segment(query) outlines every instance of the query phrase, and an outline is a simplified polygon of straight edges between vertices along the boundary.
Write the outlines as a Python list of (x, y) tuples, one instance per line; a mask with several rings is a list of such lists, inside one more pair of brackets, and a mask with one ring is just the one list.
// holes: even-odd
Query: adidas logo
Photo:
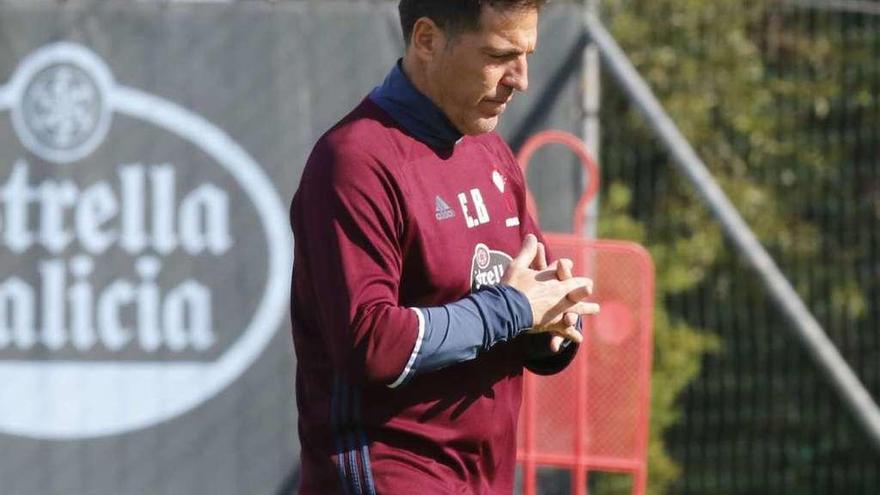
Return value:
[(437, 196), (435, 199), (435, 218), (439, 221), (448, 219), (454, 217), (456, 213), (452, 209), (441, 197)]

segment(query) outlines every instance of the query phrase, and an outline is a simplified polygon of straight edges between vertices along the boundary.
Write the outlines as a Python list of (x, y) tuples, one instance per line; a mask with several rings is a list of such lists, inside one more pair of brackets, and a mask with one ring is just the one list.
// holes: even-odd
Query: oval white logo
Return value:
[[(111, 435), (155, 425), (188, 411), (223, 390), (252, 364), (276, 332), (287, 310), (293, 242), (281, 198), (260, 166), (229, 136), (202, 117), (165, 99), (116, 83), (108, 67), (95, 53), (77, 44), (63, 42), (46, 46), (24, 58), (6, 85), (0, 87), (0, 114), (8, 113), (17, 140), (36, 160), (23, 154), (0, 166), (0, 213), (0, 405), (0, 432), (37, 438), (72, 439)], [(108, 140), (126, 141), (107, 152)], [(247, 252), (247, 266), (233, 254)], [(159, 140), (171, 140), (171, 146), (155, 146)]]

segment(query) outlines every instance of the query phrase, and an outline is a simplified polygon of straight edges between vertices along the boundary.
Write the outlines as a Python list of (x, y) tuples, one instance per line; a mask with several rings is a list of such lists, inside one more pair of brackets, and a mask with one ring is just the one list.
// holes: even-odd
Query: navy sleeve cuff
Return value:
[(507, 285), (495, 285), (485, 287), (456, 302), (437, 307), (413, 308), (419, 316), (419, 340), (414, 347), (413, 353), (402, 375), (391, 387), (396, 387), (406, 383), (417, 374), (436, 370), (455, 364), (471, 360), (500, 342), (512, 340), (534, 325), (531, 306), (523, 293)]

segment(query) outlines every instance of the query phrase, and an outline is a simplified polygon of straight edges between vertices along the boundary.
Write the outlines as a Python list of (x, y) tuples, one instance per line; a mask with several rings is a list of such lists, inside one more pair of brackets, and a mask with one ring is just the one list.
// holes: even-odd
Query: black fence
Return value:
[[(873, 396), (880, 396), (880, 149), (880, 2), (607, 2), (605, 19), (709, 166)], [(644, 126), (613, 80), (605, 79), (602, 154), (605, 199), (615, 182), (629, 189), (632, 199), (625, 211), (643, 227), (646, 242), (657, 256), (669, 319), (702, 335), (717, 335), (721, 345), (704, 356), (699, 374), (685, 389), (678, 403), (680, 418), (665, 436), (667, 448), (681, 468), (680, 477), (670, 488), (670, 493), (877, 493), (880, 489), (880, 456), (789, 330), (789, 326), (752, 273), (728, 243), (720, 240), (716, 227)]]

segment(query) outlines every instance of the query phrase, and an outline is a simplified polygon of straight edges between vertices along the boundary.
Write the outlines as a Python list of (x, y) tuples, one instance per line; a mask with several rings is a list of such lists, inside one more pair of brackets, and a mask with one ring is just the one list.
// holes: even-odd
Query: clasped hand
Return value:
[(574, 277), (572, 273), (573, 264), (571, 260), (561, 259), (547, 265), (545, 248), (534, 235), (528, 234), (519, 253), (513, 260), (505, 272), (502, 282), (514, 287), (525, 295), (531, 306), (533, 318), (533, 328), (531, 332), (537, 333), (544, 332), (552, 332), (551, 349), (557, 353), (565, 338), (580, 344), (583, 338), (576, 328), (578, 317), (598, 313), (600, 309), (598, 304), (584, 301), (592, 294), (593, 282), (587, 277)]

